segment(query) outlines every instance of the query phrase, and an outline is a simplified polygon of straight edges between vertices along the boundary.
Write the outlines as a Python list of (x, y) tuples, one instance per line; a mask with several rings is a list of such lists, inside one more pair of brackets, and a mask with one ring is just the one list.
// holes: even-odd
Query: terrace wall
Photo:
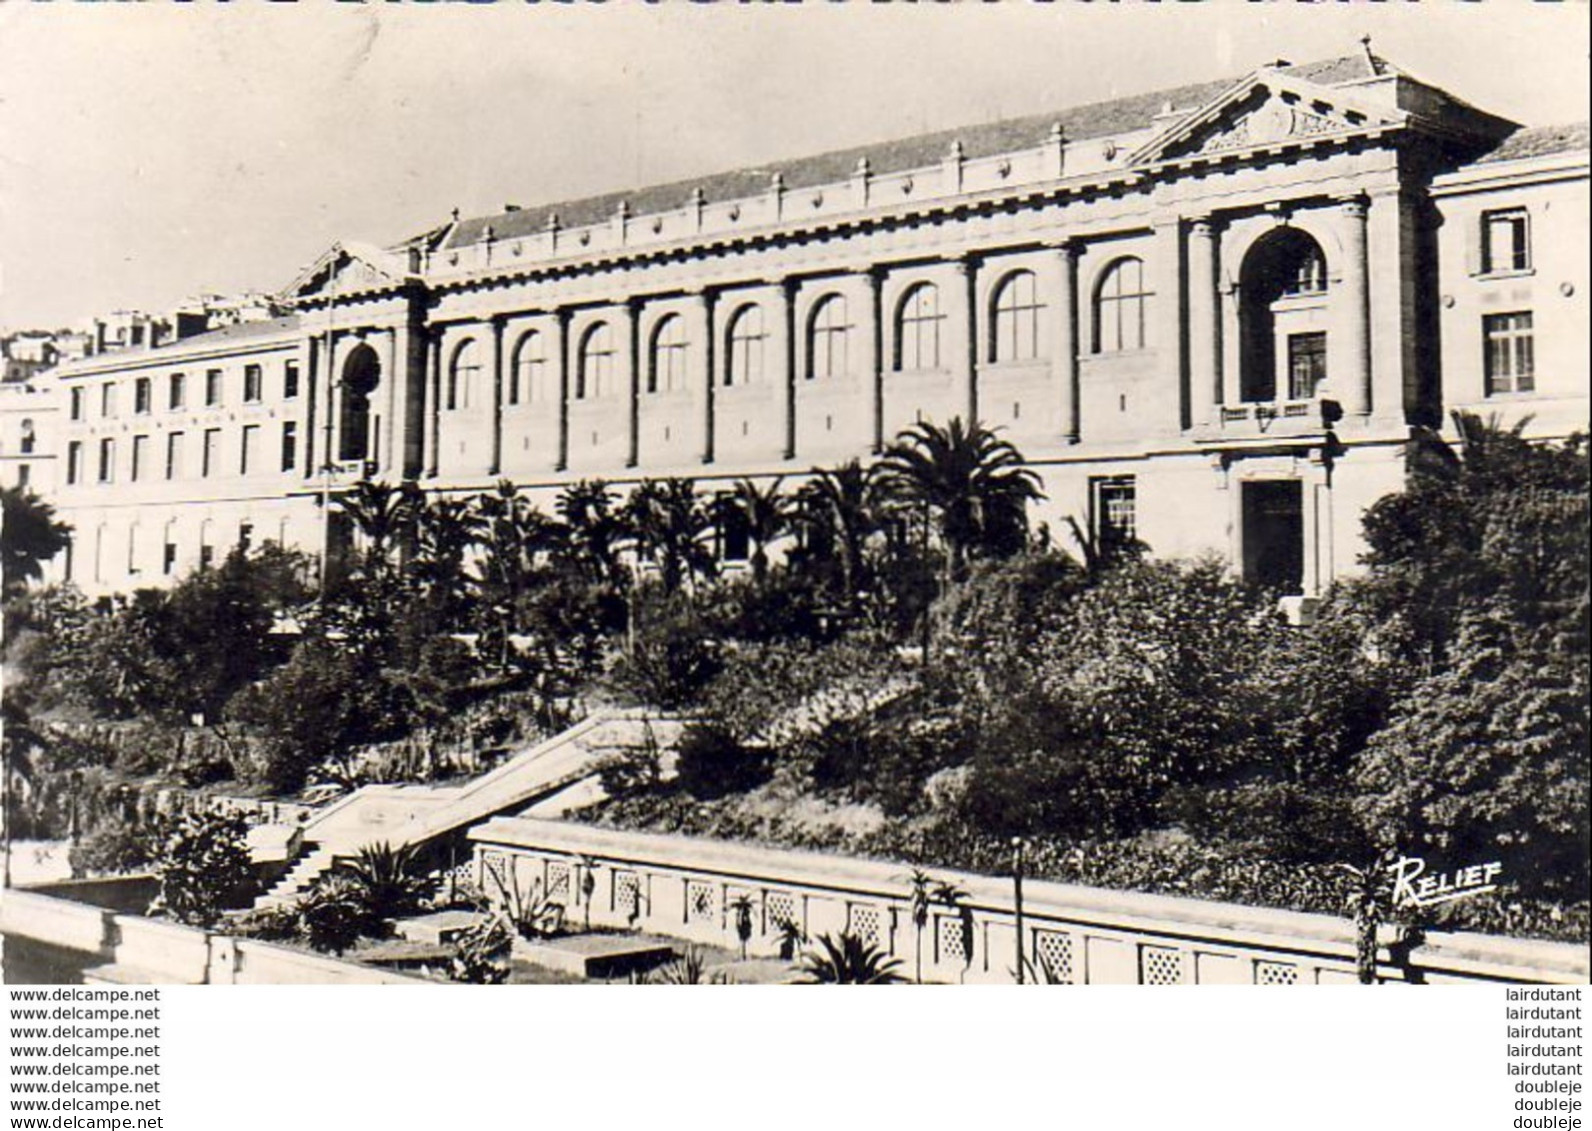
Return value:
[[(999, 984), (1016, 980), (1018, 932), (1012, 880), (936, 870), (933, 878), (954, 883), (967, 893), (965, 918), (937, 904), (920, 939), (912, 922), (906, 866), (889, 863), (675, 836), (645, 834), (523, 818), (497, 818), (474, 829), (476, 878), (490, 895), (515, 882), (527, 893), (535, 886), (566, 908), (566, 920), (603, 927), (632, 928), (702, 943), (736, 947), (734, 902), (744, 894), (755, 908), (750, 953), (773, 956), (779, 950), (781, 921), (792, 922), (810, 938), (850, 929), (902, 960), (903, 972), (912, 973), (921, 940), (924, 980)], [(1024, 957), (1043, 962), (1056, 981), (1083, 984), (1326, 984), (1355, 982), (1353, 923), (1335, 917), (1028, 880), (1024, 885)], [(1435, 932), (1405, 957), (1390, 930), (1379, 954), (1379, 977), (1386, 982), (1510, 982), (1583, 983), (1588, 981), (1588, 954), (1576, 945)], [(589, 871), (595, 883), (587, 907), (582, 880)]]

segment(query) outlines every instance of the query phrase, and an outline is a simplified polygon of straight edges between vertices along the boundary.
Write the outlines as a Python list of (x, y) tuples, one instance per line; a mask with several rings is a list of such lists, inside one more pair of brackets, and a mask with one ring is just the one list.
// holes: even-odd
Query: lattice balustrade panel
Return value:
[(1183, 982), (1184, 957), (1181, 951), (1172, 948), (1145, 946), (1141, 948), (1141, 983), (1147, 985), (1177, 985)]
[(572, 870), (570, 865), (564, 862), (550, 861), (547, 867), (547, 898), (552, 901), (568, 904), (571, 894)]
[(630, 871), (617, 871), (613, 872), (613, 910), (629, 920), (638, 919), (640, 912), (640, 879), (637, 873)]
[(504, 854), (496, 852), (484, 852), (482, 856), (483, 880), (487, 895), (496, 897), (501, 895), (508, 889), (508, 861)]
[(935, 943), (937, 960), (942, 963), (965, 965), (968, 960), (967, 942), (964, 922), (960, 916), (950, 915), (937, 915), (935, 921)]
[(1293, 985), (1299, 983), (1299, 967), (1293, 964), (1264, 961), (1257, 961), (1255, 965), (1255, 980), (1257, 985)]
[(848, 918), (848, 931), (866, 943), (882, 947), (884, 943), (883, 917), (879, 907), (865, 904), (854, 904), (849, 907)]
[(716, 924), (718, 919), (718, 894), (716, 885), (700, 881), (688, 881), (686, 893), (686, 922), (692, 924)]
[(789, 892), (781, 891), (768, 891), (764, 898), (765, 920), (765, 933), (777, 933), (787, 924), (798, 925), (795, 895)]
[(1036, 930), (1034, 934), (1034, 963), (1037, 969), (1037, 976), (1043, 981), (1072, 984), (1077, 981), (1074, 966), (1074, 952), (1072, 936), (1063, 932)]

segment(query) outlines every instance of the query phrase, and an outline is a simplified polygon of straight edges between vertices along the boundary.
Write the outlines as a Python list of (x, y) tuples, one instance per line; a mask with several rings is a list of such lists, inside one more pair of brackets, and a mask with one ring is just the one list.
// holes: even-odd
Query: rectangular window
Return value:
[(254, 526), (251, 521), (245, 520), (239, 525), (238, 548), (241, 552), (246, 553), (251, 549), (253, 542)]
[(67, 484), (72, 485), (76, 484), (81, 480), (82, 462), (82, 443), (78, 441), (71, 441), (68, 446), (67, 461)]
[(108, 383), (101, 386), (101, 417), (110, 418), (116, 416), (116, 386), (112, 383)]
[(84, 419), (85, 391), (82, 387), (75, 387), (70, 390), (70, 420), (77, 421)]
[(262, 367), (257, 364), (250, 364), (245, 366), (244, 373), (244, 390), (243, 397), (245, 402), (252, 403), (261, 401), (263, 390), (263, 374)]
[(205, 406), (210, 407), (221, 406), (222, 400), (223, 371), (218, 369), (211, 369), (206, 371), (205, 380)]
[(285, 421), (282, 426), (281, 449), (281, 471), (291, 471), (295, 469), (297, 461), (297, 421)]
[(1319, 385), (1326, 379), (1326, 335), (1323, 331), (1290, 335), (1288, 339), (1289, 379), (1289, 397), (1293, 400), (1308, 400), (1313, 398)]
[(207, 478), (215, 474), (218, 468), (221, 434), (221, 429), (206, 429), (203, 436), (202, 458), (201, 465), (201, 476)]
[(152, 380), (147, 377), (142, 377), (135, 380), (135, 414), (147, 414), (151, 412), (152, 406)]
[(26, 488), (30, 485), (31, 477), (31, 470), (29, 464), (24, 463), (18, 465), (17, 474), (17, 486), (20, 488)]
[(300, 382), (300, 369), (297, 361), (287, 361), (284, 368), (283, 383), (283, 398), (291, 399), (299, 396)]
[(110, 438), (103, 438), (99, 441), (98, 478), (99, 483), (109, 483), (113, 481), (115, 461), (115, 441)]
[(215, 555), (213, 546), (206, 544), (200, 545), (199, 560), (199, 569), (206, 570), (212, 567)]
[(182, 461), (184, 433), (180, 432), (172, 432), (167, 435), (165, 478), (171, 480), (180, 477), (182, 473)]
[(1136, 480), (1133, 475), (1096, 477), (1090, 479), (1090, 511), (1091, 527), (1098, 553), (1103, 557), (1114, 555), (1137, 541)]
[(139, 481), (146, 472), (147, 468), (149, 437), (145, 435), (135, 435), (132, 441), (130, 475), (130, 481)]
[(1482, 273), (1523, 271), (1531, 267), (1528, 213), (1524, 207), (1485, 212), (1482, 219)]
[(241, 475), (248, 475), (251, 470), (258, 441), (259, 425), (246, 425), (242, 430), (240, 452), (239, 470)]
[(168, 541), (163, 546), (162, 573), (167, 576), (172, 575), (175, 570), (177, 558), (177, 547), (175, 543)]
[(174, 373), (169, 376), (168, 395), (168, 408), (173, 411), (182, 409), (185, 405), (185, 375), (181, 373)]
[(1530, 311), (1485, 315), (1483, 319), (1485, 375), (1487, 396), (1534, 391), (1534, 355), (1533, 316)]

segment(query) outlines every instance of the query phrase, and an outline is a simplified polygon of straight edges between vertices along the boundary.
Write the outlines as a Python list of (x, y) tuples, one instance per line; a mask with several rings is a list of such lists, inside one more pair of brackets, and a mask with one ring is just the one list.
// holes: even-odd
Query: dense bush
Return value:
[(182, 923), (209, 928), (215, 925), (225, 909), (251, 894), (253, 875), (249, 852), (245, 840), (247, 826), (240, 816), (211, 813), (187, 813), (165, 820), (154, 836), (155, 854), (154, 870), (160, 889), (152, 912), (168, 914)]
[(766, 748), (744, 744), (723, 727), (708, 723), (688, 726), (677, 745), (677, 785), (698, 799), (710, 799), (755, 788), (770, 778), (769, 754)]

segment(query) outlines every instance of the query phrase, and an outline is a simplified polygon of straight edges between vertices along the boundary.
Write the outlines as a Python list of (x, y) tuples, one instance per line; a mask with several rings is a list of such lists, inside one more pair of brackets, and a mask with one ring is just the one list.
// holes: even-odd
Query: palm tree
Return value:
[(790, 510), (789, 500), (779, 492), (784, 479), (781, 475), (762, 489), (750, 479), (743, 479), (736, 484), (734, 493), (725, 499), (724, 508), (731, 513), (730, 521), (738, 520), (746, 531), (752, 550), (750, 559), (754, 580), (760, 584), (766, 580), (769, 566), (767, 547), (784, 534), (789, 524)]
[(814, 469), (813, 476), (801, 489), (799, 519), (816, 538), (834, 547), (840, 564), (843, 596), (848, 605), (854, 601), (863, 579), (864, 551), (868, 538), (880, 529), (880, 498), (875, 475), (855, 459), (833, 470)]
[(713, 525), (691, 479), (670, 478), (665, 480), (646, 480), (637, 486), (625, 506), (631, 534), (640, 556), (658, 565), (665, 592), (677, 592), (685, 580), (714, 574), (715, 562), (707, 539)]
[(625, 516), (619, 507), (619, 496), (601, 480), (585, 480), (566, 487), (560, 494), (555, 505), (556, 512), (563, 523), (566, 540), (576, 568), (587, 581), (596, 584), (615, 581), (619, 575), (619, 548), (626, 534)]
[(493, 491), (477, 497), (475, 504), (476, 519), (482, 532), (478, 588), (486, 624), (498, 638), (500, 666), (507, 666), (509, 652), (508, 637), (517, 630), (520, 600), (535, 581), (538, 556), (555, 550), (562, 540), (562, 526), (530, 505), (513, 483), (502, 479)]
[(933, 879), (921, 869), (914, 868), (907, 879), (910, 885), (910, 916), (915, 928), (915, 982), (922, 984), (922, 949), (923, 933), (928, 924), (932, 902)]
[(944, 428), (924, 421), (902, 432), (881, 461), (879, 472), (890, 493), (909, 505), (922, 509), (935, 523), (946, 552), (945, 581), (960, 580), (970, 553), (1009, 553), (1019, 549), (1026, 530), (1025, 504), (1042, 496), (1039, 477), (1025, 466), (1021, 452), (976, 421), (969, 427), (956, 417)]
[(411, 533), (422, 502), (421, 491), (410, 481), (397, 486), (367, 479), (357, 482), (350, 492), (340, 497), (336, 504), (365, 540), (364, 566), (374, 577), (384, 576), (391, 563), (390, 556), (393, 547)]
[(439, 497), (429, 501), (417, 511), (415, 525), (415, 554), (412, 564), (412, 571), (423, 592), (449, 605), (462, 598), (466, 579), (465, 562), (470, 552), (485, 537), (485, 525), (475, 504), (467, 499)]
[(41, 577), (44, 564), (70, 546), (72, 528), (67, 524), (56, 520), (54, 508), (31, 491), (20, 487), (9, 487), (0, 492), (3, 503), (3, 519), (0, 523), (0, 572), (3, 576), (3, 596), (8, 599), (18, 594), (28, 583)]

